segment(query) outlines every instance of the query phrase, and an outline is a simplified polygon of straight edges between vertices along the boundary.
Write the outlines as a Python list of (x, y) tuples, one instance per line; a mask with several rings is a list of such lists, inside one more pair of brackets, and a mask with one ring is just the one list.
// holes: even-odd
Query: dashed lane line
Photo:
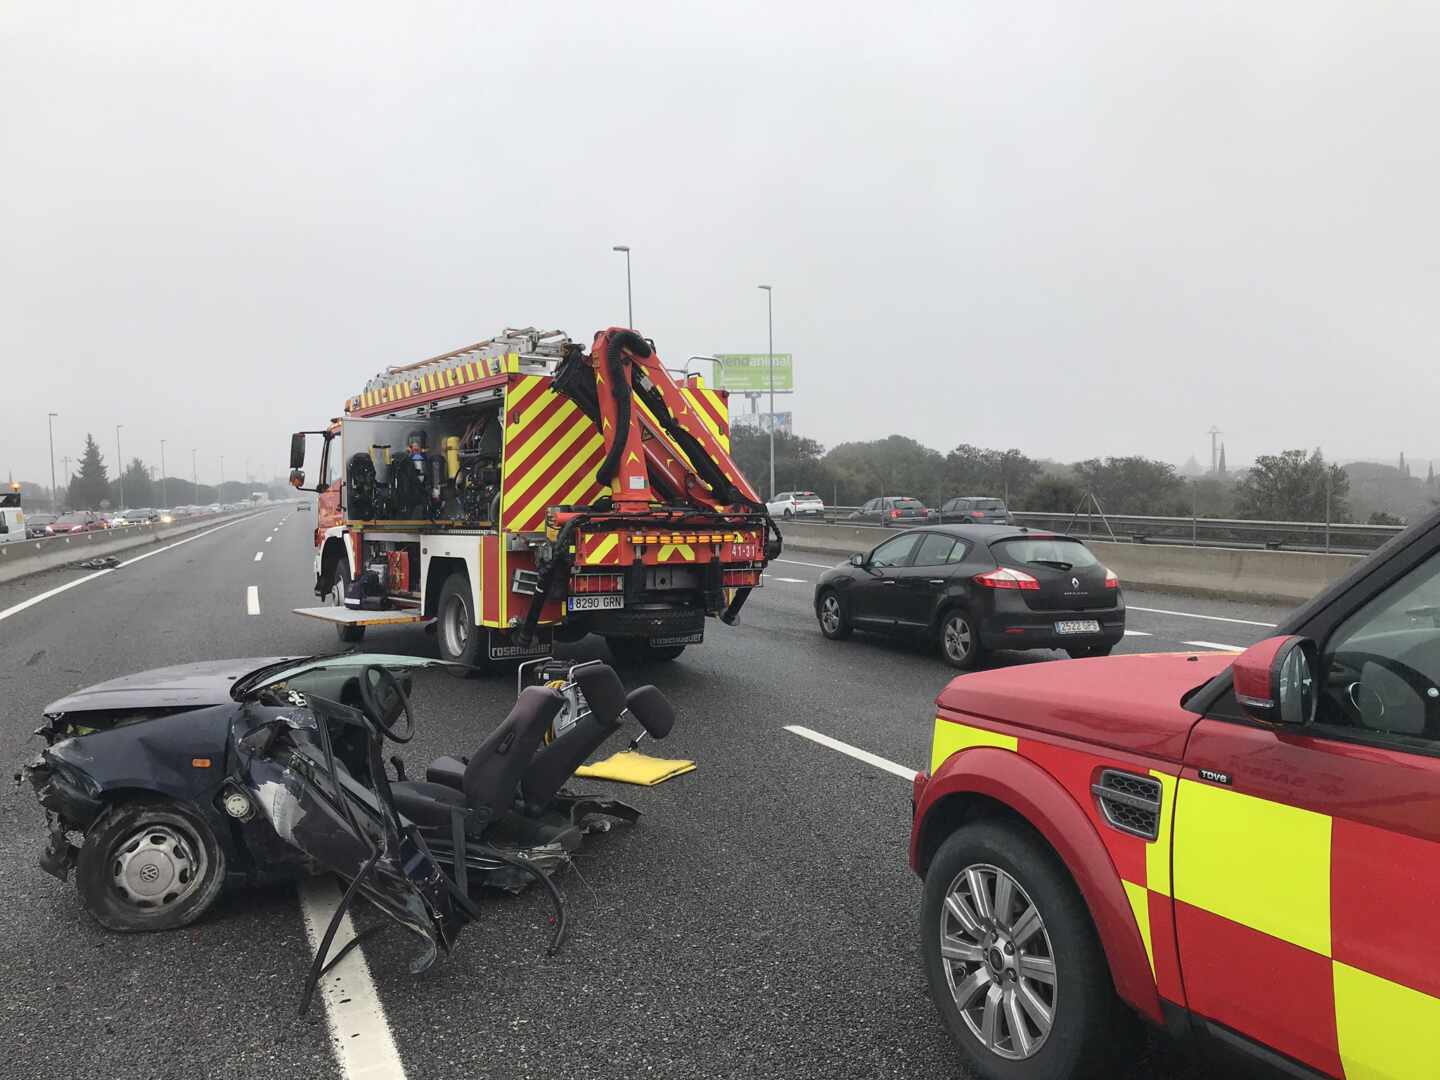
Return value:
[(264, 542), (267, 543), (271, 542), (272, 536), (268, 536), (264, 538)]
[(784, 577), (771, 576), (767, 575), (765, 580), (778, 582), (791, 583), (796, 583), (809, 584), (810, 582), (806, 579), (799, 579)]
[[(390, 1027), (361, 949), (353, 949), (320, 982), (317, 993), (324, 1005), (333, 1052), (344, 1080), (405, 1080), (406, 1075)], [(301, 904), (307, 936), (311, 949), (316, 951), (341, 897), (338, 887), (329, 877), (309, 879), (301, 886)], [(355, 935), (348, 912), (342, 919), (328, 953), (333, 958)]]
[(257, 585), (251, 585), (247, 587), (246, 599), (247, 613), (250, 615), (259, 615), (260, 611), (259, 590)]
[(786, 725), (785, 730), (909, 781), (913, 781), (916, 771), (857, 747), (800, 725)]
[(262, 561), (264, 556), (263, 550), (256, 552), (253, 561), (258, 562)]
[(1228, 644), (1203, 641), (1186, 641), (1181, 644), (1192, 647), (1239, 653), (1244, 651), (1243, 647)]
[(183, 539), (121, 562), (115, 567), (95, 572), (73, 580), (55, 588), (36, 595), (0, 611), (0, 622), (48, 599), (93, 580), (115, 572), (120, 569), (209, 535), (249, 519), (238, 519)]
[(1129, 629), (1125, 629), (1124, 636), (1147, 637), (1155, 636), (1152, 634), (1153, 633)]
[(792, 565), (797, 565), (822, 569), (832, 569), (836, 564), (832, 563), (828, 564), (818, 564), (786, 559), (776, 559), (771, 562)]

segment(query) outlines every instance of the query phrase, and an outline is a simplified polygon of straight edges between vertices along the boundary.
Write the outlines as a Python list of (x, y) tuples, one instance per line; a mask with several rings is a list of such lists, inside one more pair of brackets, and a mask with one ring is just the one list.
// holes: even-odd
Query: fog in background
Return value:
[(795, 429), (827, 444), (903, 432), (943, 451), (962, 441), (1066, 459), (1128, 453), (1209, 462), (1209, 426), (1224, 428), (1231, 467), (1285, 447), (1322, 445), (1329, 456), (1436, 457), (1440, 157), (1434, 135), (1440, 12), (1422, 5), (1259, 4), (984, 4), (472, 5), (64, 4), (15, 0), (0, 7), (0, 415), (0, 469), (47, 484), (46, 411), (56, 411), (56, 463), (93, 430), (113, 470), (115, 423), (124, 423), (124, 454), (156, 462), (165, 437), (170, 474), (216, 479), (282, 472), (288, 431), (325, 420), (378, 369), (446, 351), (518, 324), (563, 328), (579, 340), (626, 317), (622, 243), (633, 246), (636, 324), (673, 364), (696, 352), (765, 350), (765, 282), (775, 286), (775, 349), (796, 354)]

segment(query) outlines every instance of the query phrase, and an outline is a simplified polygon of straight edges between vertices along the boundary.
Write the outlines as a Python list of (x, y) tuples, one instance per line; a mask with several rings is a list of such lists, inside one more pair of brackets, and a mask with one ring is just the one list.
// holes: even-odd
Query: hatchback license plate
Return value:
[(1055, 622), (1055, 629), (1057, 634), (1065, 635), (1072, 634), (1098, 634), (1101, 628), (1098, 620), (1069, 620)]
[(573, 596), (569, 598), (568, 607), (571, 612), (584, 611), (620, 609), (624, 607), (624, 594), (602, 594), (600, 595), (591, 595)]

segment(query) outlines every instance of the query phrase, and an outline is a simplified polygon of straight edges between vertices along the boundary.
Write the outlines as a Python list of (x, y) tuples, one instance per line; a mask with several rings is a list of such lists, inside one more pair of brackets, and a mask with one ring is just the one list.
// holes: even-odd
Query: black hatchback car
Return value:
[(1125, 633), (1125, 606), (1118, 580), (1078, 538), (998, 525), (939, 525), (904, 532), (822, 574), (813, 599), (822, 634), (829, 639), (843, 639), (856, 629), (885, 633), (920, 635), (937, 644), (948, 663), (962, 670), (974, 668), (989, 649), (1062, 649), (1074, 657), (1107, 655)]

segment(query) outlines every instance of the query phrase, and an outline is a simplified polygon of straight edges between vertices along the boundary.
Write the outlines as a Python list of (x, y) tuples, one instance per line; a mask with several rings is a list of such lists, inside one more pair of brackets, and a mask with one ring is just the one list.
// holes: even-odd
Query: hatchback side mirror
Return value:
[(1232, 669), (1236, 700), (1248, 716), (1264, 724), (1295, 726), (1309, 724), (1314, 718), (1317, 701), (1314, 674), (1316, 667), (1316, 645), (1309, 639), (1287, 634), (1264, 639), (1237, 656)]
[(850, 556), (848, 560), (850, 565), (859, 568), (865, 567), (865, 556), (860, 553), (855, 553)]

